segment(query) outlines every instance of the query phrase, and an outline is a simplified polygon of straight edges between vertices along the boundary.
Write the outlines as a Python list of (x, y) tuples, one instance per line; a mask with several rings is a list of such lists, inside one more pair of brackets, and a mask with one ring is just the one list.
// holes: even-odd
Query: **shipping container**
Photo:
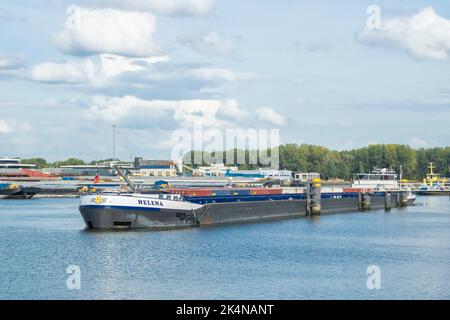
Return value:
[(343, 188), (343, 192), (346, 193), (362, 193), (371, 192), (371, 188)]
[(281, 194), (283, 193), (283, 189), (279, 188), (253, 188), (255, 189), (251, 189), (251, 194), (256, 195), (268, 195)]
[(212, 196), (216, 197), (235, 196), (261, 195), (275, 195), (283, 193), (283, 189), (279, 188), (220, 188), (222, 189), (214, 188), (167, 188), (169, 189), (164, 189), (167, 193), (178, 194), (189, 197), (203, 197)]

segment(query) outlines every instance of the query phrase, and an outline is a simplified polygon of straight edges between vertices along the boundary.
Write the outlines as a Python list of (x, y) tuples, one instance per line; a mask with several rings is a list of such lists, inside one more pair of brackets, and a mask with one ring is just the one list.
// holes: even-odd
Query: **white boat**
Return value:
[(399, 190), (399, 185), (398, 176), (394, 170), (384, 168), (382, 169), (375, 169), (369, 173), (360, 173), (356, 174), (355, 178), (352, 185), (352, 188), (365, 189), (385, 191), (395, 190)]
[(17, 158), (0, 158), (0, 173), (16, 173), (20, 172), (20, 169), (36, 169), (36, 164), (25, 164), (21, 163), (21, 159)]
[(407, 197), (408, 205), (410, 205), (414, 203), (416, 199), (416, 197), (415, 193), (414, 193), (411, 191), (409, 191)]
[(385, 168), (381, 169), (375, 168), (372, 172), (368, 173), (360, 173), (356, 175), (351, 188), (360, 189), (366, 189), (372, 191), (388, 192), (393, 191), (408, 191), (407, 198), (408, 204), (412, 205), (416, 199), (416, 195), (411, 189), (407, 189), (399, 183), (399, 178), (397, 174), (394, 170)]
[(192, 224), (192, 219), (195, 219), (195, 212), (204, 206), (186, 201), (181, 195), (159, 194), (151, 194), (147, 195), (141, 194), (93, 194), (80, 197), (80, 212), (88, 228), (104, 228), (131, 227), (131, 221), (134, 227), (180, 227)]

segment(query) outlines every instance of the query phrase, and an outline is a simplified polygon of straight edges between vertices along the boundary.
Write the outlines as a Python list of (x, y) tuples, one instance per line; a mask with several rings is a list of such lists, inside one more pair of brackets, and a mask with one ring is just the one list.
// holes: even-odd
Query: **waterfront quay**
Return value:
[[(190, 179), (182, 178), (164, 182), (164, 188), (156, 181), (141, 182), (141, 188), (130, 197), (122, 197), (124, 184), (120, 180), (97, 183), (73, 181), (66, 182), (62, 185), (41, 185), (42, 190), (36, 197), (46, 198), (75, 197), (87, 195), (87, 202), (82, 200), (80, 204), (80, 211), (88, 229), (147, 228), (171, 228), (254, 222), (288, 218), (311, 217), (317, 215), (382, 209), (389, 210), (414, 204), (415, 197), (409, 192), (402, 190), (379, 191), (375, 192), (367, 189), (354, 189), (336, 186), (323, 186), (320, 179), (312, 179), (303, 186), (291, 187), (247, 187), (253, 183), (241, 181), (237, 184), (248, 186), (228, 188), (221, 185), (227, 182), (222, 179)], [(186, 203), (193, 203), (197, 210), (179, 209), (169, 212), (166, 207), (150, 208), (143, 206), (138, 197), (156, 193), (166, 197), (182, 195)], [(111, 205), (119, 198), (126, 201), (128, 208), (124, 209), (123, 205)], [(107, 200), (110, 205), (96, 207), (97, 203), (102, 204)], [(128, 207), (135, 205), (132, 198), (137, 199), (137, 207)]]

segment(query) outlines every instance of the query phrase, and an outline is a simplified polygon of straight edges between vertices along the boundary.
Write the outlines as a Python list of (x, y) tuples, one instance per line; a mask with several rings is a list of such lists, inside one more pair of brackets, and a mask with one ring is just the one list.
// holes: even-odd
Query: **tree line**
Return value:
[[(450, 177), (450, 147), (443, 147), (414, 149), (406, 145), (394, 144), (379, 144), (351, 150), (337, 151), (322, 146), (303, 144), (284, 144), (279, 147), (279, 168), (299, 172), (319, 172), (324, 179), (338, 178), (347, 180), (353, 178), (354, 173), (365, 173), (377, 168), (386, 168), (395, 169), (399, 174), (402, 165), (403, 177), (409, 179), (423, 179), (428, 171), (428, 166), (430, 162), (434, 163), (436, 170), (444, 176)], [(195, 168), (200, 165), (193, 160), (202, 159), (202, 165), (207, 165), (204, 159), (214, 159), (225, 164), (227, 159), (235, 160), (229, 165), (237, 166), (241, 170), (253, 170), (267, 165), (258, 158), (258, 150), (247, 150), (233, 149), (225, 152), (212, 153), (196, 151), (191, 151), (185, 155), (184, 162)], [(51, 163), (42, 158), (23, 159), (21, 163), (28, 163), (37, 164), (38, 168), (51, 167), (58, 167), (66, 165), (83, 165), (88, 164), (93, 165), (113, 159), (86, 162), (80, 159), (72, 158)], [(249, 164), (251, 156), (257, 156), (257, 161), (253, 164)], [(237, 164), (239, 157), (246, 159), (245, 164)], [(270, 156), (272, 150), (264, 150)]]
[[(304, 144), (284, 144), (279, 147), (279, 168), (299, 172), (319, 172), (324, 179), (352, 179), (355, 173), (364, 173), (369, 172), (375, 168), (385, 168), (394, 169), (398, 174), (402, 168), (404, 179), (423, 179), (428, 171), (429, 162), (435, 163), (436, 171), (445, 176), (450, 177), (450, 147), (443, 147), (414, 149), (406, 145), (394, 144), (379, 144), (351, 150), (337, 151), (320, 146)], [(229, 164), (234, 166), (238, 166), (240, 170), (254, 170), (265, 165), (258, 160), (255, 164), (248, 165), (250, 157), (257, 155), (257, 151), (235, 149), (230, 151), (212, 153), (196, 151), (189, 152), (184, 158), (184, 163), (196, 163), (194, 159), (201, 159), (206, 156), (224, 163), (231, 158), (225, 154), (235, 154)], [(247, 159), (246, 164), (237, 164), (238, 155)], [(272, 150), (265, 150), (269, 155)], [(206, 165), (205, 160), (201, 165)], [(198, 163), (193, 167), (199, 167)]]
[(30, 159), (23, 159), (22, 158), (21, 163), (28, 164), (36, 164), (37, 168), (41, 169), (49, 167), (56, 168), (63, 166), (76, 165), (94, 165), (103, 163), (104, 162), (111, 161), (114, 159), (96, 160), (98, 161), (85, 162), (84, 160), (75, 158), (71, 158), (64, 160), (52, 162), (47, 162), (47, 160), (43, 158), (32, 158)]

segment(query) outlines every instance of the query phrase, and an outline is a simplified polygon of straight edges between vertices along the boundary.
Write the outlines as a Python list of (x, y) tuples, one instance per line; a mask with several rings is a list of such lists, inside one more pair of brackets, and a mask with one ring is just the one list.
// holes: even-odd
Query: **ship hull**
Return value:
[(2, 189), (4, 190), (0, 190), (0, 199), (4, 199), (6, 198), (15, 192), (17, 191), (13, 189)]
[(428, 191), (418, 191), (418, 194), (421, 195), (433, 195), (442, 196), (446, 196), (450, 195), (450, 191), (444, 190), (432, 190)]
[(106, 195), (89, 195), (81, 197), (79, 210), (88, 229), (105, 229), (128, 228), (132, 229), (143, 228), (174, 228), (191, 226), (196, 225), (195, 214), (196, 209), (202, 208), (202, 205), (195, 204), (187, 202), (175, 200), (162, 199), (157, 196), (131, 195)]
[(30, 199), (42, 190), (40, 188), (32, 187), (20, 187), (19, 189), (6, 196), (5, 195), (5, 199)]
[(87, 229), (134, 229), (147, 228), (154, 229), (177, 228), (191, 227), (197, 225), (192, 218), (192, 212), (187, 210), (168, 210), (162, 209), (157, 211), (149, 210), (144, 210), (129, 208), (124, 208), (98, 207), (95, 206), (91, 207), (81, 207), (80, 212), (86, 225)]
[(156, 229), (162, 229), (195, 227), (203, 225), (209, 225), (250, 222), (298, 217), (302, 217), (306, 216), (306, 200), (286, 200), (284, 201), (267, 201), (231, 203), (224, 203), (206, 204), (195, 210), (175, 210), (171, 209), (149, 210), (143, 210), (136, 208), (131, 208), (88, 206), (84, 206), (80, 207), (80, 212), (88, 229), (137, 229), (141, 228)]
[[(306, 217), (307, 200), (301, 195), (293, 196), (287, 199), (281, 200), (273, 200), (274, 196), (261, 197), (262, 200), (242, 201), (237, 196), (234, 202), (220, 202), (219, 198), (210, 197), (196, 199), (197, 203), (193, 203), (194, 197), (188, 202), (181, 202), (177, 208), (172, 207), (168, 204), (162, 207), (137, 207), (128, 203), (120, 207), (114, 199), (110, 204), (111, 196), (104, 196), (110, 200), (101, 199), (100, 203), (96, 203), (96, 196), (85, 197), (81, 198), (80, 212), (88, 229), (160, 229), (181, 228), (239, 223), (258, 222), (282, 219)], [(359, 199), (357, 194), (349, 194), (345, 195), (323, 195), (321, 202), (321, 215), (347, 212), (355, 212), (360, 211)], [(385, 195), (377, 194), (372, 196), (371, 203), (371, 210), (383, 209), (385, 205)], [(396, 197), (391, 197), (391, 208), (398, 207)], [(205, 204), (207, 198), (209, 202)]]
[(39, 192), (42, 190), (40, 188), (28, 187), (19, 187), (21, 188), (7, 189), (0, 190), (0, 199), (29, 199), (31, 198)]

